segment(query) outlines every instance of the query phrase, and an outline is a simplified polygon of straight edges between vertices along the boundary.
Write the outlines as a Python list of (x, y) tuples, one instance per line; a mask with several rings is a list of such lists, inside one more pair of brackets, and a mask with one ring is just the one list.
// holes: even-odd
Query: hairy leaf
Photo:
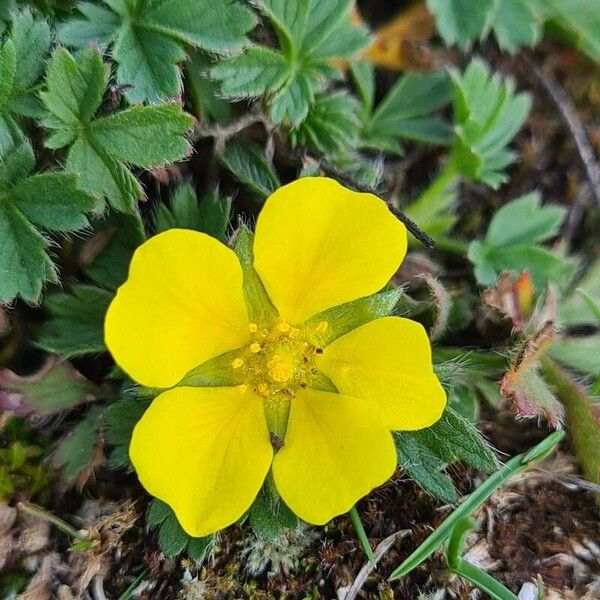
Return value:
[(141, 0), (125, 3), (104, 0), (105, 7), (83, 2), (78, 8), (81, 16), (66, 23), (59, 29), (59, 39), (66, 45), (81, 49), (94, 43), (103, 47), (112, 46), (112, 55), (117, 64), (117, 82), (125, 88), (125, 94), (131, 103), (144, 102), (159, 102), (181, 94), (181, 75), (177, 65), (187, 57), (186, 47), (200, 48), (215, 53), (229, 53), (240, 50), (246, 43), (245, 34), (254, 27), (256, 20), (251, 10), (236, 0), (223, 0), (216, 2), (209, 0), (195, 0), (191, 3), (186, 0)]

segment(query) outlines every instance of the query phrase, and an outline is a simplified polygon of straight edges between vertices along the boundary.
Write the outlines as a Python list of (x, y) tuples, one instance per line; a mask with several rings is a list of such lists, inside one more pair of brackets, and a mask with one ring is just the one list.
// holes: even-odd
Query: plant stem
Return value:
[(460, 177), (453, 162), (449, 161), (425, 191), (414, 201), (408, 206), (405, 212), (411, 219), (423, 225), (434, 216), (439, 214), (440, 212), (447, 211), (454, 200), (454, 194), (450, 193), (453, 187), (458, 183)]
[(18, 508), (21, 510), (36, 517), (51, 523), (66, 534), (77, 540), (84, 541), (88, 541), (89, 539), (87, 535), (77, 530), (68, 523), (51, 513), (36, 505), (19, 501)]
[(348, 512), (360, 542), (367, 557), (371, 565), (374, 567), (376, 566), (376, 559), (370, 544), (359, 515), (355, 506)]

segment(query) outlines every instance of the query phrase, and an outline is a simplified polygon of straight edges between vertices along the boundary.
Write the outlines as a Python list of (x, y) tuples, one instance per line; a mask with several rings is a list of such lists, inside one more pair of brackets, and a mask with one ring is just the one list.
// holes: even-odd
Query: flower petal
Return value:
[(332, 179), (317, 177), (306, 177), (281, 187), (268, 198), (257, 220), (254, 248), (254, 265), (279, 313), (292, 322), (299, 324), (315, 314), (337, 305), (369, 295), (381, 289), (389, 280), (406, 254), (407, 239), (405, 226), (394, 217), (383, 201), (371, 194), (359, 193), (346, 189)]
[(214, 357), (243, 345), (249, 341), (248, 318), (242, 290), (242, 270), (235, 253), (209, 235), (189, 230), (171, 229), (150, 239), (137, 249), (131, 262), (128, 280), (119, 289), (109, 308), (105, 322), (105, 341), (117, 364), (136, 381), (149, 387), (169, 387), (177, 383), (189, 370)]
[(401, 317), (385, 317), (370, 322), (344, 335), (325, 348), (318, 362), (319, 369), (329, 377), (341, 393), (375, 401), (381, 409), (385, 423), (392, 430), (416, 430), (430, 426), (440, 418), (446, 404), (446, 395), (432, 367), (430, 342), (424, 329), (419, 323)]
[(348, 511), (359, 499), (390, 478), (396, 467), (396, 452), (391, 434), (382, 424), (369, 401), (327, 392), (308, 389), (299, 393), (291, 402), (290, 414), (283, 447), (276, 453), (273, 462), (273, 474), (276, 487), (284, 501), (294, 513), (307, 522), (321, 526), (335, 516)]
[(272, 458), (272, 449), (264, 416), (261, 399), (249, 392), (242, 394), (238, 388), (200, 388), (178, 387), (163, 393), (157, 397), (135, 427), (130, 448), (130, 456), (142, 485), (153, 495), (170, 505), (185, 531), (191, 536), (200, 537), (215, 532), (237, 521), (253, 502), (269, 470)]

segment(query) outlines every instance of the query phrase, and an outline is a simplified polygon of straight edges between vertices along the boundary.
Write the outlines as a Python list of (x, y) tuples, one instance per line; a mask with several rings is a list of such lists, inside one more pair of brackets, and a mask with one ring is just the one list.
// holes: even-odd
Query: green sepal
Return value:
[(243, 374), (233, 369), (231, 365), (232, 361), (239, 356), (241, 350), (235, 349), (207, 361), (192, 369), (178, 382), (177, 386), (204, 387), (223, 387), (239, 385), (244, 383)]
[(234, 250), (240, 261), (243, 271), (243, 284), (244, 294), (249, 315), (251, 322), (256, 323), (259, 327), (264, 324), (269, 324), (278, 316), (278, 312), (272, 304), (261, 280), (253, 265), (253, 242), (254, 236), (247, 227), (241, 226), (236, 235), (234, 246)]
[(257, 536), (264, 539), (276, 539), (282, 534), (285, 529), (293, 529), (297, 527), (299, 522), (297, 517), (292, 512), (274, 492), (269, 485), (265, 484), (249, 510), (248, 517), (249, 524)]
[(395, 288), (390, 290), (379, 293), (334, 307), (326, 310), (309, 319), (306, 323), (306, 328), (314, 330), (321, 322), (327, 322), (328, 326), (325, 332), (319, 334), (315, 333), (312, 334), (315, 339), (310, 341), (322, 347), (331, 343), (336, 339), (360, 326), (378, 318), (389, 315), (394, 311), (404, 292), (402, 288)]

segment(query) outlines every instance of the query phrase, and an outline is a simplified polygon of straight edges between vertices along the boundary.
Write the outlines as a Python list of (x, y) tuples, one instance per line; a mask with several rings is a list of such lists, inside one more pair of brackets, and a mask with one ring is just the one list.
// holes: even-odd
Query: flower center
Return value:
[[(232, 361), (231, 367), (242, 374), (245, 384), (256, 393), (265, 398), (278, 394), (293, 397), (298, 389), (308, 387), (317, 372), (314, 359), (322, 350), (307, 340), (307, 333), (313, 333), (290, 325), (285, 319), (279, 318), (268, 327), (259, 327), (253, 323), (249, 326), (252, 337), (251, 343), (240, 351), (239, 355)], [(327, 323), (323, 322), (316, 327), (316, 333), (322, 333), (327, 327)]]

